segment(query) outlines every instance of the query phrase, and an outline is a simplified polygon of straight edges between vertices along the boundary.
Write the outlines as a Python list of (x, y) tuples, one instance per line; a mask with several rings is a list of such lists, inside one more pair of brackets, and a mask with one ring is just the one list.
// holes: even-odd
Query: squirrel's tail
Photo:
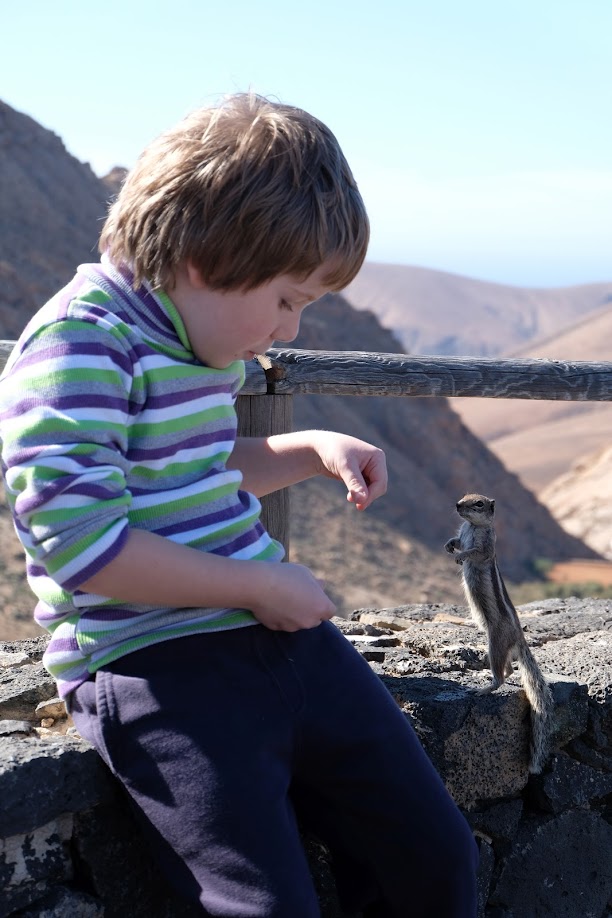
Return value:
[(530, 772), (537, 774), (542, 770), (550, 749), (550, 736), (552, 728), (552, 717), (554, 706), (554, 701), (551, 690), (544, 677), (530, 649), (526, 643), (521, 643), (518, 648), (517, 659), (523, 686), (531, 708), (531, 727)]

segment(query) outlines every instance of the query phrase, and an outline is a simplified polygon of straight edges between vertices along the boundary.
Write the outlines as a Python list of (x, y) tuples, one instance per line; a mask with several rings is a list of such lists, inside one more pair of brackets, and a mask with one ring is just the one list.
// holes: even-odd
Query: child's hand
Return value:
[(257, 562), (256, 598), (249, 603), (249, 607), (257, 619), (270, 630), (294, 631), (316, 627), (322, 622), (333, 617), (337, 608), (325, 593), (320, 583), (307, 567), (293, 563), (268, 563)]
[(354, 503), (358, 510), (364, 510), (377, 498), (386, 493), (388, 480), (385, 455), (383, 451), (366, 442), (347, 435), (326, 431), (318, 431), (315, 441), (315, 448), (321, 463), (320, 473), (344, 482), (347, 488), (347, 500)]

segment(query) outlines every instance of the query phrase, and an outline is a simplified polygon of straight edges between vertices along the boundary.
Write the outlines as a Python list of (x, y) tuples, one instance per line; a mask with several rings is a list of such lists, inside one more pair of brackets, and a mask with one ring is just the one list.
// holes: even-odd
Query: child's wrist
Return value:
[(277, 562), (270, 562), (242, 559), (234, 559), (235, 569), (230, 573), (237, 588), (234, 606), (252, 609), (254, 605), (266, 604), (266, 598), (274, 589), (274, 575)]
[(311, 452), (313, 476), (324, 474), (326, 470), (322, 457), (325, 450), (325, 444), (330, 432), (324, 430), (313, 430), (308, 431), (309, 437), (309, 445)]

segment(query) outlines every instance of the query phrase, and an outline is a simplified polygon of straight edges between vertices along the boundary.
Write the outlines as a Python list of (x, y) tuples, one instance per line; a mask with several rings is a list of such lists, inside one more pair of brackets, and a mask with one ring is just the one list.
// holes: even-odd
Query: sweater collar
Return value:
[(190, 362), (199, 362), (192, 350), (184, 324), (175, 306), (168, 295), (162, 289), (155, 289), (145, 280), (137, 289), (133, 287), (133, 273), (127, 265), (115, 266), (103, 255), (100, 264), (88, 264), (79, 266), (78, 271), (110, 295), (130, 322), (138, 325), (147, 341), (157, 349), (175, 358)]

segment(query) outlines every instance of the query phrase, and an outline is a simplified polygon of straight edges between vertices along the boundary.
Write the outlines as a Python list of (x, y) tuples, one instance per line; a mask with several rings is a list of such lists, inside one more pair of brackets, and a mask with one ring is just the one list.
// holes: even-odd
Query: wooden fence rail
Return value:
[(254, 360), (249, 364), (244, 394), (324, 394), (370, 396), (432, 396), (604, 401), (612, 400), (612, 363), (574, 362), (532, 358), (503, 359), (475, 357), (419, 356), (391, 353), (313, 351), (282, 348), (268, 350), (270, 368), (264, 371)]
[[(352, 395), (357, 396), (470, 397), (587, 401), (612, 401), (612, 362), (575, 362), (533, 358), (507, 359), (473, 357), (417, 356), (389, 353), (315, 351), (284, 348), (275, 348), (248, 364), (245, 384), (238, 400), (239, 436), (266, 436), (292, 430), (292, 396), (298, 394)], [(263, 499), (263, 521), (271, 533), (288, 547), (290, 510), (288, 488)], [(13, 347), (14, 341), (0, 341), (0, 370)]]
[[(559, 361), (550, 359), (526, 358), (505, 359), (474, 357), (416, 356), (392, 353), (301, 350), (284, 348), (268, 350), (267, 356), (248, 363), (245, 385), (240, 396), (313, 394), (369, 396), (400, 396), (471, 397), (603, 401), (612, 400), (612, 362)], [(0, 339), (0, 370), (2, 369), (15, 342)]]

